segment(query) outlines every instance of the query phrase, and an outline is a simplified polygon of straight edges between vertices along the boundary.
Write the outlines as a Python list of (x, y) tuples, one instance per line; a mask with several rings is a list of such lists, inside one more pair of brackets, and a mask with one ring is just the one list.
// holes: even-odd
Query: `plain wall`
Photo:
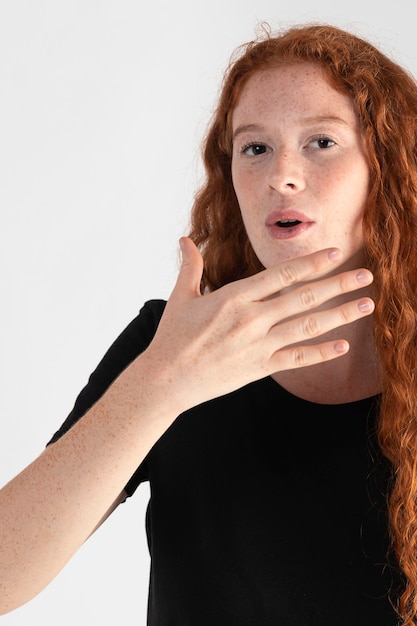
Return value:
[[(0, 270), (1, 274), (0, 341), (1, 386), (0, 403), (0, 484), (5, 483), (36, 456), (67, 415), (76, 396), (111, 342), (137, 313), (146, 298), (168, 297), (178, 271), (178, 239), (186, 230), (192, 196), (199, 179), (199, 146), (215, 101), (223, 71), (235, 46), (254, 37), (257, 25), (265, 19), (274, 28), (307, 21), (324, 21), (347, 28), (373, 41), (412, 72), (417, 73), (415, 38), (416, 8), (406, 0), (386, 4), (355, 0), (342, 7), (336, 2), (300, 0), (285, 3), (269, 0), (187, 0), (142, 2), (138, 0), (0, 0)], [(149, 491), (145, 484), (84, 546), (52, 584), (32, 602), (2, 618), (2, 626), (97, 624), (145, 625), (149, 562), (144, 527), (144, 517)]]

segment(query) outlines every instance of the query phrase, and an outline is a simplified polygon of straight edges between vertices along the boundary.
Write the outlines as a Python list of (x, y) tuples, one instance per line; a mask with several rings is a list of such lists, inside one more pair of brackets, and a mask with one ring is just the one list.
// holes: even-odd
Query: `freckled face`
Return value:
[(320, 67), (308, 62), (259, 72), (250, 78), (243, 90), (233, 114), (233, 138), (232, 172), (233, 182), (247, 233), (256, 254), (265, 267), (327, 247), (339, 247), (343, 253), (343, 260), (347, 267), (356, 267), (364, 262), (363, 214), (369, 188), (369, 170), (358, 120), (350, 97), (335, 90), (326, 79)]

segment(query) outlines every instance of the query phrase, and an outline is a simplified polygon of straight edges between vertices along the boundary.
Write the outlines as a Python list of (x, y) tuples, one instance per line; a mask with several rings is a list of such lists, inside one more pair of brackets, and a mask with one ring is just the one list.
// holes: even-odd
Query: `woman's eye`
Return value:
[(242, 153), (248, 156), (258, 156), (266, 153), (267, 152), (267, 148), (268, 147), (263, 144), (252, 143), (252, 144), (247, 145), (242, 148)]
[(334, 146), (336, 142), (327, 137), (319, 137), (310, 141), (309, 144), (311, 146), (316, 147), (320, 149), (326, 149)]

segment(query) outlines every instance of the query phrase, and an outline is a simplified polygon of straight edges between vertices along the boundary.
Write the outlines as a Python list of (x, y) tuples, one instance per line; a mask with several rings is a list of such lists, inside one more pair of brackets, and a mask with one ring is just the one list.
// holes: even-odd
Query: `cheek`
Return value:
[(254, 190), (248, 175), (244, 175), (240, 172), (233, 173), (232, 169), (232, 179), (233, 185), (243, 220), (245, 224), (249, 223), (254, 216), (254, 213), (256, 205)]
[(358, 181), (358, 185), (356, 188), (356, 195), (353, 189), (352, 198), (352, 205), (350, 209), (352, 212), (352, 221), (353, 227), (362, 228), (363, 221), (365, 210), (366, 205), (369, 194), (369, 186), (368, 181), (363, 179)]
[(247, 187), (247, 180), (237, 168), (233, 167), (233, 162), (231, 171), (232, 175), (232, 183), (240, 205), (246, 195), (245, 190), (246, 185)]
[(362, 165), (359, 167), (346, 169), (340, 173), (335, 178), (336, 184), (334, 188), (335, 193), (334, 198), (339, 198), (339, 203), (335, 210), (339, 215), (340, 219), (346, 223), (350, 223), (354, 225), (361, 223), (363, 219), (365, 208), (369, 194), (370, 182), (368, 166)]

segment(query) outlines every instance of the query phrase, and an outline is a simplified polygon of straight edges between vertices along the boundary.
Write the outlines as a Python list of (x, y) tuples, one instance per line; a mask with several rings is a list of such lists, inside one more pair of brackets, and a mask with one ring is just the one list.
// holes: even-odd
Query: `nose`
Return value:
[(268, 179), (268, 183), (271, 188), (281, 193), (293, 193), (301, 190), (305, 188), (305, 182), (303, 169), (300, 155), (287, 151), (278, 153), (271, 159)]

